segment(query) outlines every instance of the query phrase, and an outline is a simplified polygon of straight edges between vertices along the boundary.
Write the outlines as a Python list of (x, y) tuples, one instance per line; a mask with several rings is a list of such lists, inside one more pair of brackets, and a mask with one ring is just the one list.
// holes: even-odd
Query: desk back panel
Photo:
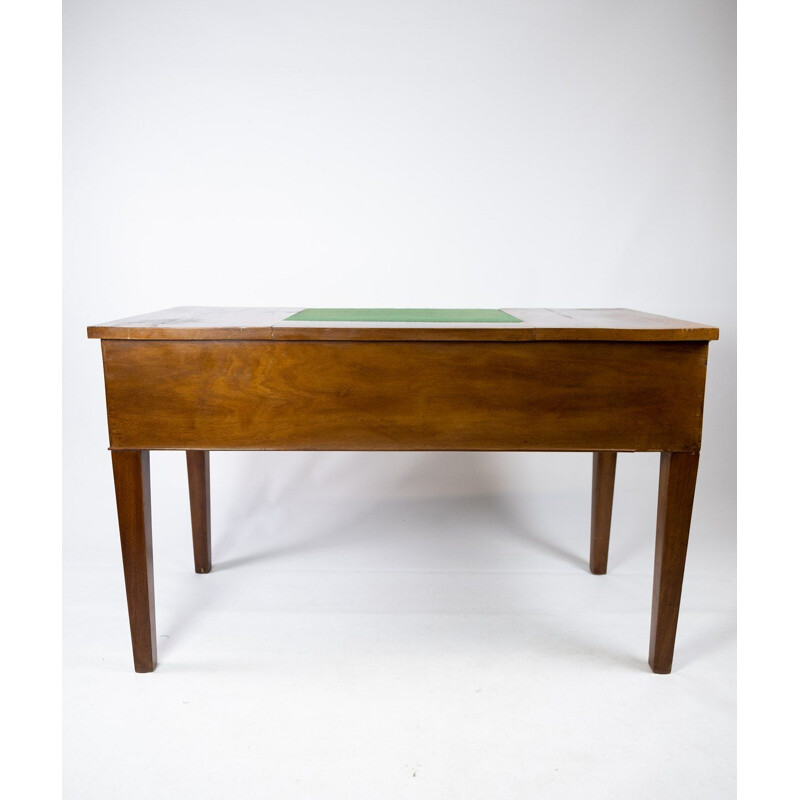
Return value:
[(316, 450), (697, 451), (700, 446), (707, 352), (707, 342), (524, 342), (132, 341), (107, 339), (102, 342), (111, 449)]

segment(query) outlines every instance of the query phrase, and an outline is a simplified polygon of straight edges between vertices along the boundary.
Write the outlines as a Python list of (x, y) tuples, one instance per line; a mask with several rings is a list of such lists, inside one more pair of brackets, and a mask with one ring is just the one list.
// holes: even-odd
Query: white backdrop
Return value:
[[(165, 703), (170, 664), (198, 668), (196, 692), (208, 696), (231, 662), (192, 646), (219, 647), (220, 628), (191, 621), (226, 613), (227, 654), (273, 674), (274, 647), (252, 643), (253, 625), (232, 636), (243, 611), (263, 611), (278, 630), (282, 614), (389, 614), (378, 627), (346, 631), (350, 656), (400, 653), (381, 633), (411, 615), (499, 614), (503, 619), (558, 618), (547, 634), (554, 682), (568, 675), (572, 658), (624, 653), (608, 666), (610, 692), (625, 692), (629, 673), (645, 663), (658, 463), (656, 454), (622, 455), (618, 469), (609, 576), (597, 580), (586, 573), (591, 456), (548, 454), (212, 454), (212, 513), (215, 572), (193, 577), (184, 463), (180, 454), (153, 454), (152, 463), (160, 685), (130, 671), (99, 347), (84, 337), (87, 324), (177, 305), (508, 307), (630, 307), (720, 326), (720, 342), (711, 343), (704, 438), (683, 608), (697, 611), (698, 625), (680, 624), (675, 667), (727, 690), (696, 747), (713, 749), (708, 797), (729, 796), (732, 757), (732, 621), (735, 556), (735, 4), (686, 0), (524, 2), (175, 2), (66, 0), (64, 11), (64, 529), (67, 788), (85, 799), (88, 748), (114, 751)], [(558, 617), (585, 604), (587, 612), (636, 613), (632, 651), (598, 634), (596, 644)], [(443, 772), (428, 771), (430, 796), (488, 796), (463, 741), (459, 762), (439, 754)], [(346, 755), (324, 738), (303, 795), (287, 767), (269, 772), (281, 796), (337, 796), (328, 778)], [(522, 650), (515, 625), (487, 634), (434, 624), (438, 637), (459, 636), (457, 651), (468, 660), (477, 646), (493, 671), (491, 637)], [(552, 797), (581, 797), (581, 780), (609, 779), (592, 760), (573, 783), (544, 783), (519, 763), (505, 772), (520, 779), (509, 792), (549, 787)], [(109, 754), (109, 782), (123, 770), (131, 792), (171, 787), (169, 772), (127, 770)], [(132, 718), (125, 731), (87, 699), (106, 689)], [(659, 782), (666, 793), (697, 777), (678, 737), (672, 743), (684, 773)], [(204, 784), (219, 788), (232, 778), (222, 740), (213, 778), (204, 773)], [(341, 735), (342, 748), (368, 748), (373, 740), (368, 726)], [(398, 754), (399, 774), (424, 778), (423, 757)], [(550, 740), (552, 764), (577, 745), (566, 730)], [(373, 698), (348, 696), (368, 710), (392, 693), (378, 681)], [(245, 715), (252, 702), (230, 690), (224, 703)], [(409, 723), (408, 734), (428, 755), (438, 747)], [(403, 748), (396, 742), (370, 759), (385, 767)], [(466, 781), (457, 794), (440, 793), (456, 772)], [(665, 709), (692, 710), (658, 688)], [(649, 756), (632, 741), (627, 756), (641, 766)], [(332, 686), (353, 667), (342, 653)], [(310, 633), (297, 658), (317, 658)], [(638, 796), (635, 782), (614, 787), (617, 796)], [(408, 640), (438, 650), (421, 628)], [(457, 677), (427, 685), (434, 698)], [(382, 785), (382, 796), (406, 796), (391, 782)], [(507, 675), (503, 684), (513, 696), (521, 688)], [(111, 795), (96, 774), (98, 797)], [(266, 779), (250, 764), (247, 778)], [(620, 725), (637, 730), (622, 710)], [(147, 759), (166, 751), (160, 740)]]

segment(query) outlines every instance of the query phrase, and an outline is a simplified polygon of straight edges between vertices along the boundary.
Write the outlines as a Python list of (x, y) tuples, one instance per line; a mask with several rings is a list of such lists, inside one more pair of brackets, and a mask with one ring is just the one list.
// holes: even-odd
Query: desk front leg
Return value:
[(661, 456), (655, 558), (654, 580), (649, 663), (654, 673), (666, 674), (671, 672), (694, 495), (699, 457), (699, 453), (678, 452), (674, 453), (664, 452)]
[(128, 609), (135, 668), (136, 672), (153, 672), (157, 662), (153, 580), (153, 562), (151, 520), (149, 451), (143, 450), (112, 451), (112, 458)]

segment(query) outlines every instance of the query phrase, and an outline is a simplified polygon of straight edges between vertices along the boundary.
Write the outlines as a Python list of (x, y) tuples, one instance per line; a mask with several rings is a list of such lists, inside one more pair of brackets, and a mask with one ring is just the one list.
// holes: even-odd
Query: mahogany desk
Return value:
[(102, 341), (109, 433), (135, 669), (147, 673), (156, 667), (156, 647), (150, 507), (149, 450), (186, 450), (196, 573), (210, 572), (209, 459), (210, 450), (521, 451), (593, 451), (590, 572), (606, 573), (616, 456), (619, 451), (661, 451), (649, 664), (656, 674), (671, 670), (700, 445), (708, 343), (718, 338), (717, 328), (624, 309), (409, 310), (224, 308), (180, 307), (90, 327), (87, 334)]

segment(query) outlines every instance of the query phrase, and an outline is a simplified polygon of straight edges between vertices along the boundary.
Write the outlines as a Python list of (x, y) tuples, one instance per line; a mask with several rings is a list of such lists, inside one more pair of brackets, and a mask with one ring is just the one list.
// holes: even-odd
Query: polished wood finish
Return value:
[(520, 323), (317, 323), (285, 320), (298, 309), (215, 309), (183, 307), (90, 327), (89, 336), (102, 339), (108, 419), (136, 671), (151, 671), (156, 664), (149, 484), (149, 450), (187, 450), (195, 568), (200, 573), (211, 569), (209, 450), (448, 450), (585, 451), (594, 452), (590, 568), (597, 575), (606, 572), (617, 451), (662, 451), (650, 657), (654, 672), (670, 672), (701, 436), (708, 342), (719, 337), (715, 327), (624, 309), (507, 309)]
[(413, 342), (172, 342), (103, 340), (110, 441), (113, 448), (150, 449), (381, 450), (561, 450), (670, 451), (695, 450), (700, 446), (707, 343), (545, 342), (541, 343)]
[(211, 572), (210, 504), (210, 484), (209, 451), (186, 451), (192, 529), (195, 572), (199, 574)]
[(654, 673), (664, 674), (671, 673), (689, 533), (699, 457), (699, 453), (662, 453), (660, 469), (651, 632), (649, 663)]
[(592, 501), (590, 559), (590, 571), (594, 574), (606, 574), (607, 568), (614, 487), (617, 458), (617, 452), (594, 452), (593, 458)]
[(153, 576), (153, 561), (151, 523), (149, 453), (145, 451), (112, 451), (112, 462), (115, 485), (125, 582), (135, 670), (139, 672), (150, 672), (154, 670), (157, 660)]
[(89, 338), (155, 340), (285, 340), (450, 341), (710, 341), (718, 338), (718, 329), (705, 325), (628, 309), (501, 309), (522, 321), (517, 323), (324, 322), (291, 321), (287, 319), (302, 308), (239, 308), (177, 307), (147, 314), (90, 326), (88, 332)]

